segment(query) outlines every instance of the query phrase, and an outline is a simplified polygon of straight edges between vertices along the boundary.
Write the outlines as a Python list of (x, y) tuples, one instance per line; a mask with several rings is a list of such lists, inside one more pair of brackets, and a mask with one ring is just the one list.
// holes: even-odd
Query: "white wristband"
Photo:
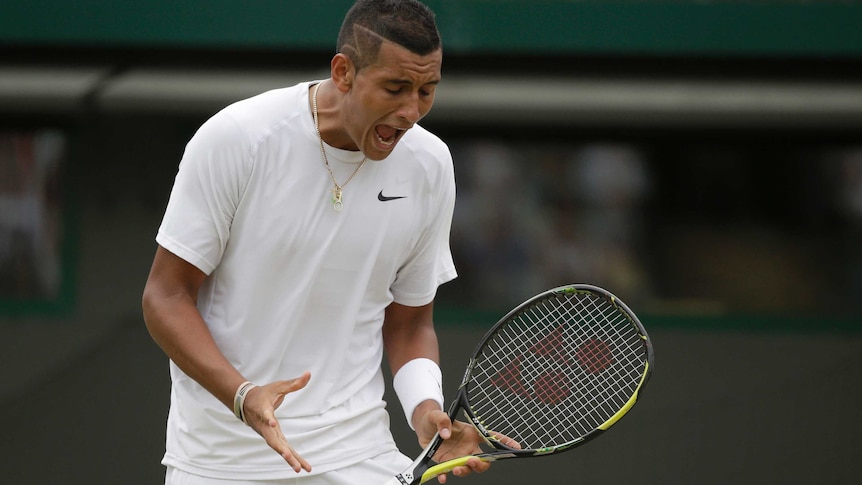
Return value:
[(443, 410), (442, 373), (439, 366), (432, 360), (425, 358), (418, 358), (405, 363), (397, 372), (393, 379), (393, 387), (400, 401), (410, 428), (414, 429), (412, 421), (413, 414), (418, 405), (427, 400), (436, 401)]

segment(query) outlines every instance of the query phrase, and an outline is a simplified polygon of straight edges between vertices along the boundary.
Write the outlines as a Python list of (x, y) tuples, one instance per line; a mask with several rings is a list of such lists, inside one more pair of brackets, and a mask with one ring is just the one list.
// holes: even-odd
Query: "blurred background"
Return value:
[[(847, 1), (756, 0), (611, 0), (551, 1), (431, 0), (445, 44), (444, 80), (424, 125), (448, 141), (455, 159), (459, 194), (451, 241), (461, 277), (441, 289), (436, 303), (447, 397), (452, 395), (473, 344), (503, 313), (539, 291), (566, 283), (593, 283), (612, 290), (641, 316), (656, 344), (656, 371), (639, 405), (603, 438), (563, 455), (528, 462), (506, 462), (462, 483), (520, 484), (525, 482), (610, 484), (851, 483), (862, 451), (862, 426), (853, 411), (859, 404), (862, 358), (862, 5)], [(6, 484), (163, 483), (162, 456), (169, 389), (168, 362), (144, 330), (139, 299), (155, 247), (154, 238), (185, 143), (203, 121), (228, 103), (267, 90), (327, 76), (338, 27), (351, 1), (131, 0), (21, 0), (0, 2), (0, 414), (0, 462)], [(392, 425), (405, 454), (419, 450), (393, 400)]]

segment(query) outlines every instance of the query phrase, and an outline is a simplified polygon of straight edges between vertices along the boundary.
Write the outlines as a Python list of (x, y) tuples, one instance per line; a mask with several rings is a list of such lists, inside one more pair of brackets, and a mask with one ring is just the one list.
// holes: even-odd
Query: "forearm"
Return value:
[[(413, 429), (417, 429), (417, 421), (429, 411), (442, 409), (438, 400), (442, 401), (441, 378), (439, 367), (439, 350), (437, 337), (433, 324), (433, 310), (431, 304), (421, 307), (406, 307), (394, 304), (387, 309), (384, 327), (384, 344), (391, 371), (396, 378), (393, 383), (406, 413), (410, 414), (407, 418)], [(406, 375), (398, 375), (403, 368)], [(407, 369), (405, 365), (416, 360)], [(416, 359), (428, 359), (423, 362)]]
[(432, 316), (433, 312), (431, 304), (420, 308), (405, 307), (393, 304), (386, 310), (386, 317), (383, 330), (384, 346), (389, 364), (393, 375), (406, 363), (417, 358), (427, 358), (439, 364), (439, 350), (437, 336), (434, 329)]
[(245, 379), (224, 356), (216, 344), (209, 330), (197, 309), (194, 300), (185, 293), (165, 294), (148, 287), (145, 292), (143, 302), (144, 319), (151, 336), (173, 362), (186, 374), (206, 389), (229, 408), (233, 408), (234, 395), (238, 387)]

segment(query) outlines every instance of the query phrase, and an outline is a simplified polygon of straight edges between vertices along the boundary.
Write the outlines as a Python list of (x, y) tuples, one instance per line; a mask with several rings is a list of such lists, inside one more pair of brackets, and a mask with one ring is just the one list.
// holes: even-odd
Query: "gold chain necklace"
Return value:
[(319, 140), (321, 153), (325, 166), (333, 183), (331, 202), (332, 202), (333, 208), (336, 212), (341, 212), (343, 208), (342, 191), (344, 187), (348, 184), (367, 161), (365, 156), (358, 166), (343, 184), (338, 184), (328, 161), (319, 127), (319, 121), (317, 101), (317, 93), (321, 83), (315, 85), (312, 98), (313, 116), (315, 125), (315, 129)]

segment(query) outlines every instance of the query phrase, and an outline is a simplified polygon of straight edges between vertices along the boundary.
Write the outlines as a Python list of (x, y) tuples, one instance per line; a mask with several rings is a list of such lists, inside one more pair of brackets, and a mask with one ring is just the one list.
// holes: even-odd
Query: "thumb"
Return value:
[(278, 407), (281, 403), (287, 394), (303, 389), (308, 383), (311, 376), (310, 372), (307, 371), (297, 378), (277, 382), (272, 385), (272, 389), (275, 393), (275, 400), (273, 403), (274, 407)]
[(305, 387), (308, 383), (310, 381), (311, 375), (309, 371), (305, 371), (301, 376), (287, 381), (289, 390), (286, 392), (293, 392), (301, 389)]
[(309, 381), (311, 376), (310, 372), (306, 371), (300, 376), (295, 378), (276, 382), (273, 390), (279, 394), (282, 395), (297, 391), (305, 387)]
[(451, 437), (451, 428), (452, 424), (450, 419), (448, 415), (442, 411), (434, 414), (433, 420), (434, 419), (438, 434), (439, 434), (442, 439), (447, 439)]

